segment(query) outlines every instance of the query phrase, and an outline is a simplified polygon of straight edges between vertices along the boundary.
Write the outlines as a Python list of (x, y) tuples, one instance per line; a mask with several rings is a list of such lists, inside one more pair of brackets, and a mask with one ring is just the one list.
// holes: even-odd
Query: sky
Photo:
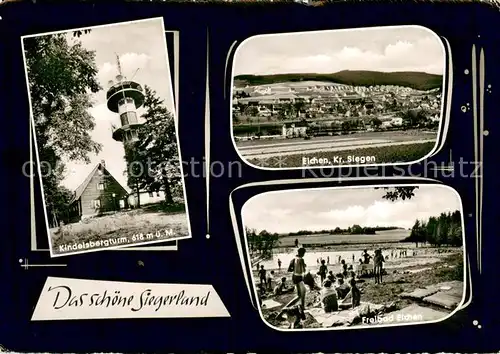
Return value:
[(393, 226), (405, 228), (411, 228), (416, 220), (426, 220), (432, 216), (438, 216), (443, 212), (452, 212), (461, 209), (460, 199), (454, 191), (444, 186), (433, 186), (421, 185), (415, 192), (415, 197), (405, 201), (399, 200), (394, 202), (388, 201), (382, 198), (386, 191), (382, 189), (376, 189), (372, 187), (354, 188), (299, 190), (264, 193), (252, 198), (243, 206), (242, 215), (245, 226), (260, 231), (265, 229), (270, 232), (283, 233), (296, 232), (300, 230), (320, 231), (325, 229), (329, 230), (339, 227), (344, 229), (355, 224), (365, 227), (386, 226)]
[[(106, 108), (106, 90), (111, 86), (107, 83), (118, 75), (116, 54), (119, 55), (123, 75), (127, 78), (151, 87), (164, 102), (167, 107), (174, 114), (174, 106), (172, 90), (172, 86), (162, 20), (161, 18), (99, 27), (91, 27), (92, 31), (83, 35), (78, 39), (72, 36), (72, 30), (68, 31), (67, 37), (69, 41), (80, 41), (85, 49), (96, 51), (96, 63), (99, 71), (97, 76), (103, 90), (94, 95), (94, 105), (89, 111), (95, 120), (96, 126), (92, 133), (94, 141), (103, 144), (102, 151), (97, 155), (90, 155), (91, 163), (87, 164), (80, 162), (64, 161), (67, 169), (62, 184), (73, 191), (81, 184), (98, 162), (104, 160), (110, 173), (126, 188), (126, 165), (124, 159), (124, 151), (122, 143), (113, 141), (111, 123), (120, 126), (119, 116)], [(140, 109), (138, 115), (142, 113)]]
[(367, 70), (387, 72), (394, 71), (416, 71), (442, 75), (444, 70), (444, 48), (437, 36), (429, 30), (419, 26), (401, 26), (397, 27), (376, 27), (372, 28), (295, 33), (291, 34), (266, 35), (250, 38), (236, 50), (234, 62), (234, 75), (262, 75), (292, 73), (333, 73), (344, 70)]

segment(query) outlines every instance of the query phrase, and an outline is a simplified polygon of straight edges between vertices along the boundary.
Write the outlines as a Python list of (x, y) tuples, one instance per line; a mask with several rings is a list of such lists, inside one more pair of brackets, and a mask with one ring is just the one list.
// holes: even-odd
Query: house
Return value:
[(258, 116), (265, 117), (270, 117), (272, 115), (272, 111), (268, 108), (264, 106), (259, 106), (258, 109)]
[(271, 88), (269, 87), (257, 87), (254, 91), (255, 94), (264, 95), (268, 95), (272, 93)]
[(399, 117), (396, 117), (391, 119), (390, 124), (393, 126), (399, 126), (403, 125), (403, 118)]
[(139, 204), (142, 206), (146, 205), (151, 204), (159, 203), (165, 200), (165, 194), (163, 190), (159, 190), (155, 191), (140, 191), (138, 197), (136, 192), (131, 192), (127, 199), (128, 205), (135, 208)]
[(382, 121), (381, 128), (388, 128), (392, 127), (391, 121), (384, 121), (383, 123)]
[(140, 191), (138, 197), (136, 192), (131, 192), (117, 181), (106, 168), (105, 161), (103, 160), (96, 165), (83, 182), (75, 191), (69, 203), (69, 218), (71, 222), (82, 220), (91, 217), (100, 215), (104, 213), (117, 211), (137, 206), (139, 196), (139, 202), (141, 206), (160, 202), (165, 200), (165, 194), (163, 190), (151, 191)]
[(305, 122), (300, 122), (296, 123), (287, 123), (282, 126), (282, 136), (287, 138), (300, 137), (305, 137), (307, 134), (308, 124)]
[(94, 168), (79, 187), (75, 191), (69, 203), (69, 213), (71, 219), (83, 219), (101, 214), (105, 212), (114, 211), (128, 207), (128, 192), (109, 172), (106, 168), (105, 162), (102, 161), (94, 167)]

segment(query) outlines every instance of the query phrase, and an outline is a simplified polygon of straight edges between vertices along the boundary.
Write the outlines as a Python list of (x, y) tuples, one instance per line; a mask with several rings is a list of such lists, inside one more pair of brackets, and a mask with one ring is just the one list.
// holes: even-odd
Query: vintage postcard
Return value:
[(411, 163), (422, 160), (437, 150), (441, 134), (443, 111), (443, 93), (446, 59), (444, 46), (440, 38), (430, 30), (420, 26), (393, 26), (265, 35), (247, 38), (236, 50), (233, 65), (232, 109), (232, 131), (234, 144), (241, 158), (252, 165), (266, 169), (292, 169), (327, 166), (347, 166), (405, 163)]
[(57, 256), (170, 241), (191, 237), (176, 122), (176, 110), (162, 18), (152, 19), (28, 36), (22, 38), (31, 111), (37, 173), (40, 176), (51, 256)]
[(263, 321), (276, 330), (311, 330), (405, 325), (443, 321), (461, 308), (465, 297), (465, 259), (462, 203), (458, 193), (448, 186), (428, 185), (375, 187), (371, 186), (291, 190), (263, 193), (252, 198), (243, 206), (242, 215), (249, 263), (252, 267), (253, 289), (259, 302), (259, 310)]

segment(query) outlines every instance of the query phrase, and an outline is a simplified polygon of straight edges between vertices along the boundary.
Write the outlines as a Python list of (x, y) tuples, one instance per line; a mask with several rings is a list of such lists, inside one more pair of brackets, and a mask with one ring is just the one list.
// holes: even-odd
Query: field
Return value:
[(394, 229), (396, 230), (377, 231), (375, 235), (340, 235), (318, 234), (295, 236), (288, 236), (280, 237), (279, 247), (293, 247), (296, 238), (300, 244), (316, 244), (320, 243), (327, 244), (361, 243), (367, 243), (398, 242), (406, 238), (410, 234), (410, 230), (400, 229)]
[[(65, 249), (65, 246), (82, 245), (87, 245), (84, 249), (97, 248), (106, 248), (103, 243), (109, 242), (111, 246), (118, 246), (118, 244), (112, 244), (110, 240), (119, 240), (119, 246), (139, 244), (146, 242), (183, 238), (189, 236), (186, 213), (182, 210), (170, 211), (165, 212), (151, 207), (136, 210), (124, 211), (109, 215), (86, 219), (79, 223), (65, 225), (59, 228), (50, 229), (51, 234), (53, 253), (58, 254), (72, 253), (76, 251), (72, 249)], [(88, 244), (92, 243), (101, 242), (101, 247), (89, 247)], [(143, 234), (142, 239), (139, 234)]]
[(313, 166), (309, 165), (304, 166), (304, 158), (324, 158), (328, 159), (331, 165), (359, 165), (363, 163), (350, 162), (348, 158), (353, 156), (364, 160), (371, 164), (412, 162), (418, 160), (429, 154), (435, 145), (435, 141), (432, 142), (414, 143), (415, 144), (366, 147), (330, 152), (324, 151), (306, 152), (273, 157), (265, 156), (257, 158), (253, 157), (247, 157), (247, 161), (252, 164), (263, 167), (273, 168), (302, 167), (320, 167), (323, 165)]
[(305, 81), (313, 81), (328, 82), (347, 85), (364, 86), (369, 86), (376, 82), (379, 85), (393, 85), (410, 87), (419, 90), (428, 90), (442, 87), (443, 76), (424, 73), (422, 72), (381, 72), (358, 70), (345, 70), (339, 72), (328, 74), (309, 73), (291, 74), (261, 75), (241, 75), (234, 77), (234, 85), (240, 87), (262, 85), (268, 85), (278, 83), (296, 82)]

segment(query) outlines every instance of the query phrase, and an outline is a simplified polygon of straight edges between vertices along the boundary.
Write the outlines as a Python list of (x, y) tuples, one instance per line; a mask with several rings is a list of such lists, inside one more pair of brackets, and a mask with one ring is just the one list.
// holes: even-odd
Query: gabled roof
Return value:
[(94, 176), (97, 172), (98, 170), (102, 169), (104, 174), (105, 174), (112, 178), (114, 182), (124, 189), (124, 190), (128, 195), (129, 191), (120, 184), (109, 172), (105, 167), (102, 162), (97, 164), (94, 168), (88, 175), (75, 191), (69, 203), (70, 204), (74, 202), (80, 198)]
[(70, 204), (79, 199), (85, 190), (95, 174), (101, 164), (99, 163), (98, 163), (85, 179), (77, 188), (74, 193), (73, 196), (69, 202), (69, 204)]

